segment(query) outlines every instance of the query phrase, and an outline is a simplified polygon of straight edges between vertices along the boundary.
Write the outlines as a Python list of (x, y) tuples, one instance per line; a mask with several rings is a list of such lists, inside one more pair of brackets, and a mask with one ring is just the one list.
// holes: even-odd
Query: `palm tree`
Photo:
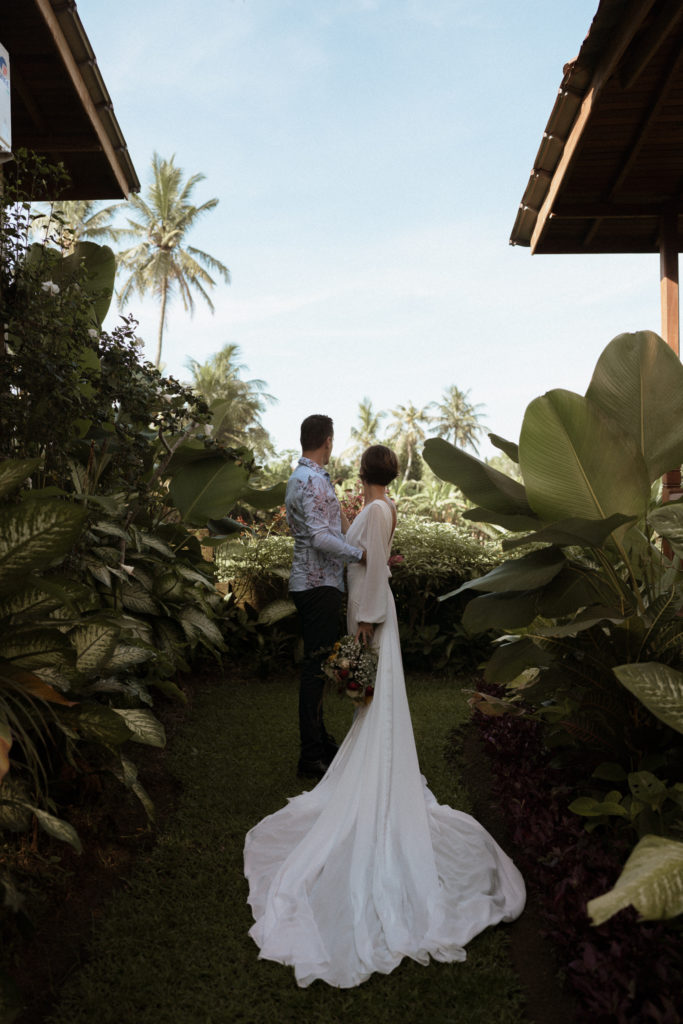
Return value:
[(247, 446), (261, 456), (271, 454), (274, 449), (269, 436), (260, 419), (267, 405), (277, 400), (266, 392), (266, 382), (259, 379), (243, 380), (239, 374), (248, 368), (238, 361), (240, 350), (237, 344), (228, 344), (202, 364), (191, 357), (186, 364), (192, 375), (191, 388), (211, 406), (218, 402), (229, 402), (213, 436), (216, 440), (233, 447)]
[(145, 198), (133, 194), (127, 205), (136, 219), (128, 218), (128, 228), (122, 229), (121, 236), (136, 239), (135, 244), (118, 254), (120, 264), (129, 274), (119, 294), (119, 302), (121, 306), (134, 294), (153, 294), (160, 302), (160, 314), (155, 365), (159, 367), (168, 304), (177, 291), (182, 298), (184, 309), (192, 314), (194, 307), (193, 291), (202, 296), (213, 313), (214, 307), (207, 290), (216, 284), (206, 268), (220, 275), (228, 283), (230, 279), (229, 270), (221, 262), (207, 253), (188, 245), (183, 248), (186, 237), (201, 215), (215, 208), (220, 200), (213, 198), (196, 207), (191, 201), (194, 187), (206, 177), (198, 172), (183, 182), (183, 171), (175, 165), (173, 156), (168, 161), (155, 153), (152, 162), (153, 179)]
[(387, 416), (385, 412), (379, 411), (375, 413), (372, 407), (372, 402), (367, 396), (359, 403), (358, 414), (358, 425), (350, 430), (351, 443), (342, 455), (353, 459), (358, 458), (366, 448), (378, 442), (378, 436), (380, 428), (380, 421)]
[(419, 458), (418, 447), (425, 439), (425, 428), (429, 419), (426, 409), (419, 409), (410, 401), (407, 405), (399, 405), (390, 412), (393, 419), (389, 426), (389, 441), (397, 447), (400, 461), (403, 466), (403, 480), (408, 480), (415, 463)]
[(50, 204), (46, 210), (33, 218), (31, 228), (33, 234), (41, 237), (46, 241), (54, 240), (66, 254), (72, 251), (80, 240), (89, 240), (99, 242), (117, 241), (120, 233), (111, 223), (120, 203), (103, 207), (99, 201), (87, 200), (74, 200), (72, 201), (56, 201)]
[(436, 427), (437, 435), (451, 441), (454, 445), (464, 448), (469, 447), (478, 454), (478, 438), (485, 428), (481, 422), (481, 404), (472, 405), (469, 400), (470, 391), (461, 391), (457, 386), (453, 385), (443, 391), (442, 402), (431, 402), (429, 408), (436, 409), (436, 415), (429, 417)]

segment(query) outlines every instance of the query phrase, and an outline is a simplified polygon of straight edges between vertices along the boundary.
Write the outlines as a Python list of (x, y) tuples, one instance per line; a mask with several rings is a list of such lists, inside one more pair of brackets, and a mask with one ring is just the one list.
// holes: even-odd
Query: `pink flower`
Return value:
[(390, 557), (388, 562), (389, 566), (396, 565), (404, 562), (405, 560), (404, 556), (400, 554), (397, 554)]

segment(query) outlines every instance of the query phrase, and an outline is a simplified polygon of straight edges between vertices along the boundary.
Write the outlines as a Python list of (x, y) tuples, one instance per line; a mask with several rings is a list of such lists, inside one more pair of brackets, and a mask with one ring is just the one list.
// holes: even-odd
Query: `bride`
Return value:
[(379, 653), (373, 701), (359, 710), (334, 760), (316, 788), (293, 798), (281, 810), (263, 819), (245, 838), (245, 871), (255, 923), (249, 933), (260, 948), (260, 957), (293, 966), (297, 983), (304, 988), (317, 979), (345, 989), (360, 984), (374, 972), (390, 973), (406, 956), (426, 965), (431, 957), (440, 961), (463, 961), (465, 944), (487, 926), (516, 918), (525, 906), (525, 882), (512, 862), (474, 817), (438, 803), (420, 773), (405, 688), (395, 607), (390, 587), (388, 561), (397, 514), (385, 488), (397, 474), (397, 456), (384, 445), (372, 445), (362, 457), (360, 474), (364, 490), (364, 508), (348, 529), (347, 541), (367, 551), (367, 564), (349, 565), (348, 631), (371, 642)]

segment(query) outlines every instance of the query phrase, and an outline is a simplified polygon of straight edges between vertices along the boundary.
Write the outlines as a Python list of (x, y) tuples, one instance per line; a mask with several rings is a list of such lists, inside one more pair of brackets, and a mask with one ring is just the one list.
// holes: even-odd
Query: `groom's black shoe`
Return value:
[(323, 737), (323, 760), (326, 760), (328, 763), (332, 761), (338, 751), (339, 747), (334, 738), (334, 737), (325, 731)]
[(321, 759), (313, 761), (300, 760), (297, 769), (297, 775), (302, 777), (313, 778), (322, 778), (329, 766), (329, 761)]

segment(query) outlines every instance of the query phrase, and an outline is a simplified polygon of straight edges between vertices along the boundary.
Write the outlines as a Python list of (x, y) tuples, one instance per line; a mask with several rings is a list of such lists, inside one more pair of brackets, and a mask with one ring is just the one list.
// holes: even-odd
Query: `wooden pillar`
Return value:
[(676, 208), (664, 211), (660, 220), (660, 279), (662, 336), (669, 346), (680, 356), (679, 294), (678, 253), (678, 213)]
[[(659, 242), (660, 248), (660, 280), (662, 337), (680, 358), (679, 280), (678, 262), (678, 208), (671, 206), (661, 214)], [(666, 473), (663, 479), (662, 500), (667, 501), (681, 497), (681, 473), (679, 467)]]

